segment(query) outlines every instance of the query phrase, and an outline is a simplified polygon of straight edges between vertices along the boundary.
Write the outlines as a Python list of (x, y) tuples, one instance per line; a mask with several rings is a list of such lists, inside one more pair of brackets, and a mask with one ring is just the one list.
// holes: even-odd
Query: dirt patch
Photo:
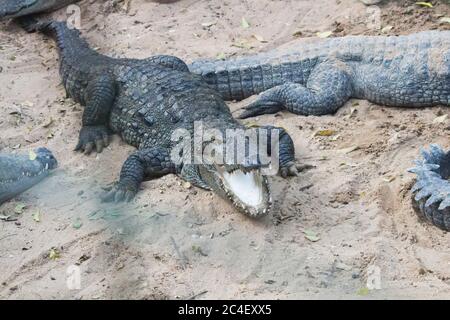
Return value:
[[(438, 116), (449, 113), (448, 108), (405, 109), (381, 107), (364, 101), (350, 101), (335, 116), (305, 117), (284, 113), (252, 119), (259, 124), (273, 124), (284, 127), (294, 137), (298, 162), (316, 166), (291, 179), (272, 178), (276, 212), (260, 221), (252, 221), (232, 209), (228, 204), (211, 193), (185, 186), (178, 178), (171, 176), (145, 183), (135, 202), (117, 207), (106, 206), (97, 200), (102, 188), (116, 179), (123, 161), (133, 149), (115, 137), (111, 145), (101, 154), (88, 157), (72, 152), (77, 140), (82, 108), (66, 97), (58, 74), (57, 52), (52, 42), (37, 34), (27, 35), (12, 23), (2, 23), (0, 30), (0, 150), (7, 152), (28, 150), (43, 144), (51, 149), (59, 160), (60, 169), (43, 183), (0, 209), (10, 213), (18, 202), (28, 205), (15, 222), (0, 222), (0, 298), (56, 298), (75, 299), (130, 298), (156, 299), (193, 297), (202, 298), (387, 298), (449, 298), (450, 281), (449, 234), (419, 221), (412, 208), (408, 191), (414, 177), (406, 172), (422, 147), (434, 142), (449, 148), (450, 124), (434, 122)], [(438, 19), (450, 15), (448, 6), (440, 2), (431, 9), (418, 7), (411, 1), (393, 1), (380, 6), (382, 28), (393, 26), (382, 31), (366, 28), (367, 7), (356, 0), (287, 1), (185, 0), (165, 5), (143, 0), (131, 0), (129, 7), (120, 1), (81, 2), (83, 33), (91, 45), (110, 55), (142, 58), (157, 54), (174, 54), (189, 62), (197, 58), (240, 55), (267, 50), (296, 40), (298, 36), (306, 37), (331, 30), (337, 35), (356, 34), (401, 34), (430, 29), (449, 29)], [(80, 289), (69, 290), (67, 280), (70, 266), (80, 267), (81, 283)], [(379, 271), (382, 289), (365, 292), (367, 280)], [(333, 137), (318, 137), (315, 133), (323, 128), (337, 131)], [(229, 104), (234, 112), (249, 102)], [(32, 214), (40, 210), (41, 222), (35, 222)], [(251, 27), (241, 28), (243, 16)], [(64, 17), (63, 10), (54, 16)], [(50, 254), (56, 248), (58, 255)]]

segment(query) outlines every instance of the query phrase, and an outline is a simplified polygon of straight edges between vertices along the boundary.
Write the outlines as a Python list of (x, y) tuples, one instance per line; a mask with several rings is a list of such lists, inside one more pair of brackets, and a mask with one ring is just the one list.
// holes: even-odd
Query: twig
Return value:
[(306, 185), (302, 187), (300, 187), (299, 191), (304, 191), (311, 188), (312, 186), (313, 188), (313, 184), (310, 184)]
[(187, 265), (187, 259), (181, 252), (178, 246), (175, 241), (175, 240), (171, 235), (170, 239), (180, 260), (181, 260), (183, 270), (184, 269), (185, 269)]
[(202, 295), (208, 293), (208, 292), (209, 291), (205, 290), (188, 298), (186, 299), (189, 300), (193, 300)]

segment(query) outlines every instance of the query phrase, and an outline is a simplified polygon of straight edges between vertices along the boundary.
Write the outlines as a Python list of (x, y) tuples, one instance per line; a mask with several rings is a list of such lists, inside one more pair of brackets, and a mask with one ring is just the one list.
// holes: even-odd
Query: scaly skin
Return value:
[[(214, 128), (224, 133), (228, 129), (246, 129), (233, 118), (229, 109), (219, 94), (205, 83), (200, 76), (189, 73), (186, 64), (178, 58), (169, 56), (157, 56), (142, 60), (130, 59), (116, 59), (102, 55), (90, 49), (86, 42), (80, 38), (77, 30), (71, 30), (62, 22), (39, 23), (36, 28), (56, 39), (60, 52), (61, 62), (60, 73), (68, 95), (85, 107), (79, 141), (76, 149), (88, 154), (95, 150), (100, 153), (108, 144), (108, 135), (112, 132), (120, 134), (126, 142), (139, 149), (126, 160), (122, 169), (119, 181), (115, 188), (103, 198), (107, 201), (116, 201), (131, 200), (137, 192), (140, 184), (144, 179), (154, 179), (170, 173), (174, 173), (200, 187), (213, 190), (218, 194), (232, 201), (242, 211), (252, 216), (258, 216), (268, 212), (271, 202), (269, 193), (264, 196), (265, 204), (257, 208), (249, 208), (241, 203), (224, 187), (222, 182), (218, 177), (218, 168), (213, 165), (193, 164), (174, 164), (169, 156), (176, 143), (171, 139), (172, 133), (178, 129), (185, 129), (192, 138), (194, 134), (194, 123), (200, 121), (208, 128)], [(280, 133), (279, 152), (280, 173), (284, 176), (296, 174), (296, 167), (294, 163), (294, 148), (292, 140), (283, 129), (278, 129)], [(247, 172), (260, 168), (260, 164), (248, 164), (225, 166), (225, 170), (230, 173), (237, 169)], [(267, 188), (265, 178), (263, 189)]]
[(75, 3), (81, 0), (0, 0), (0, 20), (5, 19), (16, 18), (28, 15), (41, 13), (46, 12), (50, 12), (64, 7), (70, 4)]
[(413, 197), (413, 204), (416, 211), (420, 216), (443, 230), (450, 231), (450, 180), (450, 151), (446, 152), (437, 145), (431, 145), (429, 151), (422, 150), (423, 160), (415, 160), (416, 167), (409, 170), (417, 175), (417, 180), (412, 189)]
[(32, 187), (49, 175), (50, 171), (57, 166), (57, 162), (50, 151), (44, 148), (40, 148), (35, 151), (37, 159), (31, 160), (29, 155), (22, 155), (0, 154), (0, 204), (11, 199), (21, 193)]
[(202, 60), (192, 63), (189, 70), (200, 75), (227, 100), (241, 100), (255, 94), (261, 94), (257, 101), (249, 105), (240, 117), (246, 118), (262, 114), (272, 113), (285, 109), (296, 114), (307, 115), (321, 115), (334, 113), (338, 109), (350, 98), (366, 99), (380, 105), (403, 107), (425, 107), (450, 104), (450, 31), (428, 31), (405, 36), (389, 37), (350, 36), (341, 38), (323, 39), (300, 44), (288, 54), (276, 51), (227, 61)]

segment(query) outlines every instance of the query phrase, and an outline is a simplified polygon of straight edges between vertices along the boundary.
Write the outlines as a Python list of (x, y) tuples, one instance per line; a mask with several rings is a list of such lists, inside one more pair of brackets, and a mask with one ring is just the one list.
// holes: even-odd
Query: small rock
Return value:
[(337, 263), (336, 265), (336, 269), (338, 269), (346, 271), (350, 271), (352, 268), (352, 267), (343, 263)]
[(383, 0), (358, 0), (361, 2), (366, 5), (374, 5), (379, 3)]
[(190, 189), (192, 186), (190, 182), (185, 182), (183, 185), (184, 188), (186, 189)]

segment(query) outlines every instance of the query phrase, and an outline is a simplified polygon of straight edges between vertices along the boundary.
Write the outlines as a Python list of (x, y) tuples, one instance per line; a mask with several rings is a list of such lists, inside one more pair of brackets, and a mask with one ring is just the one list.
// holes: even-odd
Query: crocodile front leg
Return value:
[(150, 180), (155, 179), (170, 173), (176, 173), (176, 167), (170, 159), (170, 154), (168, 150), (163, 148), (151, 148), (137, 151), (130, 156), (125, 162), (120, 173), (120, 178), (114, 189), (104, 195), (101, 199), (105, 202), (109, 202), (113, 201), (117, 202), (124, 201), (131, 201), (137, 193), (140, 185), (145, 178)]
[(116, 92), (114, 80), (108, 75), (102, 75), (89, 82), (86, 92), (86, 106), (83, 114), (82, 127), (79, 137), (79, 141), (74, 151), (84, 151), (85, 154), (90, 154), (95, 147), (98, 153), (102, 152), (103, 149), (109, 145), (109, 131), (107, 127), (107, 124), (109, 120), (110, 111), (114, 101)]
[[(270, 157), (276, 149), (278, 152), (278, 157), (275, 158), (278, 160), (278, 174), (284, 178), (286, 178), (289, 176), (297, 176), (299, 172), (303, 170), (312, 167), (307, 165), (300, 165), (296, 163), (295, 156), (295, 147), (292, 139), (285, 129), (279, 127), (269, 126), (262, 126), (261, 129), (267, 130), (267, 150)], [(278, 131), (277, 139), (274, 141), (277, 145), (272, 145), (272, 138), (274, 131)]]
[(252, 117), (259, 115), (278, 112), (284, 108), (293, 113), (303, 115), (321, 115), (334, 113), (338, 109), (352, 96), (352, 86), (346, 65), (338, 61), (328, 61), (317, 66), (312, 72), (305, 86), (295, 83), (288, 83), (274, 87), (262, 93), (256, 101), (245, 108), (245, 111), (238, 117), (241, 119)]

